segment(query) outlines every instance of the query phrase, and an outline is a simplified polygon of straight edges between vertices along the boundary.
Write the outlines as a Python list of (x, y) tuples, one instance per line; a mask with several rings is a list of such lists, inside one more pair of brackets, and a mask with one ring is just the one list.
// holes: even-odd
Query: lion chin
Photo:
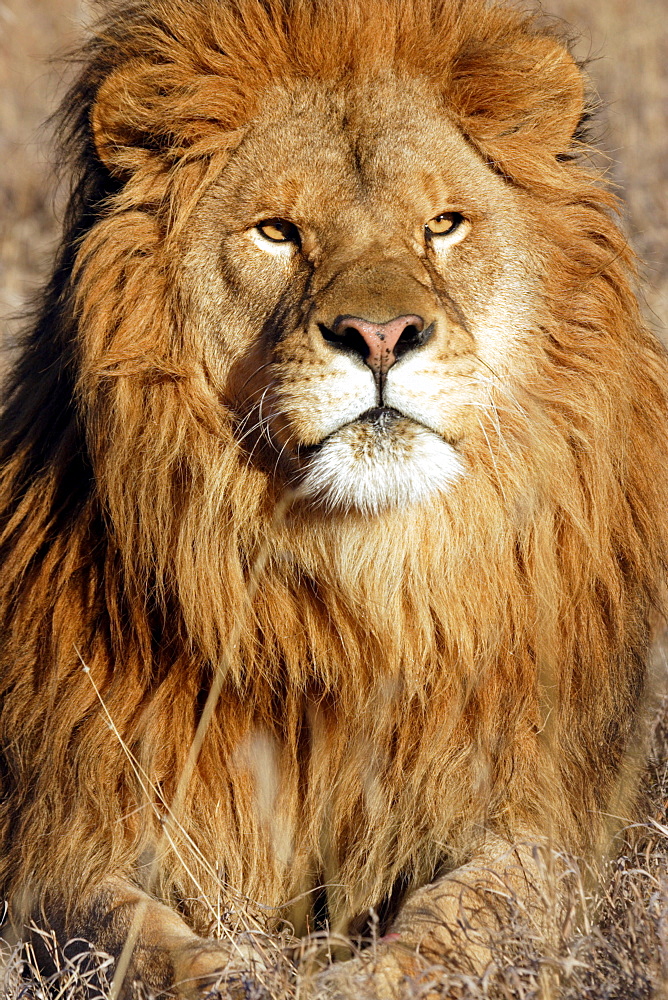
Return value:
[(349, 512), (355, 509), (364, 515), (377, 515), (385, 508), (407, 506), (425, 501), (434, 495), (448, 490), (463, 474), (464, 466), (454, 447), (429, 429), (385, 406), (371, 410), (327, 437), (308, 458), (298, 492), (300, 498), (322, 505), (329, 511)]

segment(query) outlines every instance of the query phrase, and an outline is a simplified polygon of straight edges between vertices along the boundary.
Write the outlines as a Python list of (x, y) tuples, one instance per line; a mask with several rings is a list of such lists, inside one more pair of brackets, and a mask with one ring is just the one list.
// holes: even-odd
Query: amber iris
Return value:
[(273, 242), (288, 242), (299, 243), (299, 232), (297, 228), (294, 224), (279, 218), (273, 218), (259, 222), (256, 227), (259, 232), (267, 239)]
[(453, 232), (463, 223), (464, 218), (459, 212), (444, 212), (429, 220), (425, 225), (425, 229), (428, 236), (434, 236), (447, 235)]

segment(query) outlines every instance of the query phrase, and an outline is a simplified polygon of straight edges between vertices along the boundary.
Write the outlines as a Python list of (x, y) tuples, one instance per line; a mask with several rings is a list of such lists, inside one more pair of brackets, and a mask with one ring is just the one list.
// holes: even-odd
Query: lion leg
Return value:
[(313, 996), (320, 1000), (399, 1000), (417, 995), (426, 1000), (450, 995), (443, 988), (448, 974), (481, 975), (492, 961), (492, 942), (496, 931), (501, 928), (511, 909), (516, 911), (529, 930), (544, 938), (548, 932), (555, 884), (550, 854), (529, 841), (513, 846), (493, 836), (472, 861), (412, 893), (406, 900), (388, 934), (356, 958), (331, 965), (315, 978)]
[(119, 880), (107, 884), (96, 896), (86, 918), (84, 935), (97, 947), (113, 956), (116, 961), (112, 993), (119, 1000), (133, 996), (133, 982), (140, 981), (152, 993), (191, 1000), (198, 1000), (218, 985), (224, 984), (225, 996), (233, 1000), (243, 1000), (250, 995), (260, 998), (263, 994), (254, 974), (262, 971), (260, 956), (250, 945), (201, 937), (195, 934), (174, 910), (131, 884)]

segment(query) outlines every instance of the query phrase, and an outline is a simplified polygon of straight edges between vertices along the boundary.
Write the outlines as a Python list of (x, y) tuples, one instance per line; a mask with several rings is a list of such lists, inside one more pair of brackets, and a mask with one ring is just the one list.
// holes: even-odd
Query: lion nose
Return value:
[(426, 341), (424, 319), (417, 314), (399, 316), (384, 323), (374, 323), (359, 317), (351, 316), (338, 317), (331, 329), (320, 327), (324, 337), (337, 346), (357, 353), (376, 374), (384, 373), (405, 353), (420, 346)]

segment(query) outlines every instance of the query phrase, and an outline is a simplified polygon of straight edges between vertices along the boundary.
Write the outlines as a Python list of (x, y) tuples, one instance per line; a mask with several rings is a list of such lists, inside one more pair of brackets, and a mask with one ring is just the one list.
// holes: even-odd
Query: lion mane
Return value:
[[(545, 22), (504, 6), (429, 0), (138, 0), (111, 5), (84, 53), (83, 68), (63, 106), (62, 127), (74, 179), (63, 239), (50, 283), (9, 378), (1, 424), (0, 534), (1, 712), (0, 881), (14, 913), (43, 911), (71, 932), (89, 927), (95, 896), (114, 877), (142, 886), (142, 867), (160, 841), (212, 684), (219, 694), (150, 890), (203, 936), (211, 929), (211, 901), (235, 892), (278, 913), (287, 902), (325, 882), (330, 926), (344, 930), (371, 907), (394, 909), (411, 891), (471, 860), (487, 830), (511, 843), (525, 830), (573, 852), (592, 854), (606, 833), (603, 814), (629, 815), (633, 796), (625, 777), (637, 748), (653, 619), (662, 606), (668, 517), (666, 358), (638, 314), (631, 254), (612, 217), (614, 198), (584, 159), (582, 74)], [(391, 508), (372, 517), (303, 502), (275, 464), (263, 465), (243, 443), (237, 411), (215, 383), (182, 277), (184, 240), (196, 209), (272, 91), (308, 85), (357, 91), (391, 69), (428, 89), (482, 164), (522, 198), (540, 262), (541, 299), (515, 380), (494, 382), (463, 449), (467, 475), (421, 505)]]

